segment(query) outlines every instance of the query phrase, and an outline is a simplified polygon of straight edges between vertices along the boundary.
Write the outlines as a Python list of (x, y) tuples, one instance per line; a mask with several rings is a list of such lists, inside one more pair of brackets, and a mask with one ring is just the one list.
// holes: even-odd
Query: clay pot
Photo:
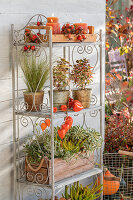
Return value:
[(41, 105), (43, 102), (44, 92), (42, 91), (34, 93), (28, 93), (24, 92), (24, 100), (26, 104), (26, 110), (28, 111), (32, 111), (32, 112), (36, 111), (40, 111), (41, 109)]
[(92, 89), (88, 88), (89, 89), (81, 90), (73, 90), (73, 96), (74, 100), (79, 100), (84, 108), (89, 108), (90, 107), (90, 103), (91, 99)]
[[(58, 108), (56, 109), (60, 109), (60, 106), (63, 105), (68, 105), (69, 95), (69, 91), (67, 90), (53, 90), (53, 106), (56, 107)], [(49, 93), (49, 98), (50, 96), (50, 91)]]

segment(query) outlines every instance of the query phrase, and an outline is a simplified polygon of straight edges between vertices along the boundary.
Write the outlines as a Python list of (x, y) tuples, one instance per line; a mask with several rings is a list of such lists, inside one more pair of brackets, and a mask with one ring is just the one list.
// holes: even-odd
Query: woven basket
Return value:
[(89, 89), (81, 90), (73, 90), (73, 97), (75, 100), (79, 100), (83, 106), (85, 108), (89, 108), (90, 107), (90, 103), (91, 99), (92, 89), (88, 88)]

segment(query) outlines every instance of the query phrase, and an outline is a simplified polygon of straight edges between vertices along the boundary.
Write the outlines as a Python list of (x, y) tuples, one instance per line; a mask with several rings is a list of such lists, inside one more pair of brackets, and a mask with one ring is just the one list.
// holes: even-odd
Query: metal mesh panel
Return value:
[[(109, 193), (109, 192), (112, 188), (112, 194), (114, 191), (114, 194), (106, 195), (105, 194), (103, 200), (113, 200), (117, 199), (122, 200), (128, 200), (128, 199), (132, 200), (133, 198), (133, 157), (122, 155), (115, 153), (107, 153), (106, 155), (105, 153), (103, 157), (104, 167), (108, 169), (111, 174), (115, 176), (120, 178), (120, 181), (117, 180), (118, 182), (113, 181), (106, 182), (106, 180), (104, 183), (104, 188), (106, 187), (106, 183), (107, 183), (109, 187), (105, 189), (108, 191), (105, 193)], [(118, 190), (117, 189), (118, 183), (119, 181), (120, 183)], [(105, 179), (105, 175), (104, 178)]]

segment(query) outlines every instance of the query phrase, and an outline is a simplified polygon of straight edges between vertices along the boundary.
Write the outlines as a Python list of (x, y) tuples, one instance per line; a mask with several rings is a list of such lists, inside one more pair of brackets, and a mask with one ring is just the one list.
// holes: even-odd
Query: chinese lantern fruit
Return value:
[(63, 111), (67, 111), (67, 106), (65, 105), (61, 105), (60, 109)]
[(78, 112), (82, 110), (83, 108), (83, 107), (80, 101), (76, 100), (74, 100), (73, 105), (73, 110), (76, 112)]
[(73, 123), (74, 122), (72, 122), (68, 120), (64, 122), (66, 123), (64, 124), (69, 125), (69, 129), (70, 129)]
[(28, 49), (28, 47), (26, 46), (24, 46), (24, 51), (27, 51)]
[(47, 127), (47, 124), (45, 123), (41, 123), (41, 128), (43, 132)]
[(73, 124), (73, 120), (72, 117), (68, 116), (65, 118), (65, 121), (71, 121)]
[(59, 137), (63, 140), (65, 136), (66, 132), (65, 129), (59, 129), (58, 132)]
[(57, 107), (53, 107), (53, 112), (56, 113), (57, 111)]
[(46, 119), (45, 122), (48, 127), (50, 127), (51, 122), (50, 119)]
[(69, 128), (69, 124), (62, 124), (61, 129), (65, 129), (66, 132), (68, 132)]

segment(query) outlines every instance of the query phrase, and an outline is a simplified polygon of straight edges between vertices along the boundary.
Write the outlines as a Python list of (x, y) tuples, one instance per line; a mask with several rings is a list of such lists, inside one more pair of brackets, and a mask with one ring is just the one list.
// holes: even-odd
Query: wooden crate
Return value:
[[(68, 162), (65, 161), (60, 158), (55, 158), (54, 161), (54, 170), (55, 182), (57, 182), (63, 179), (79, 174), (88, 170), (94, 168), (94, 153), (90, 155), (89, 159), (85, 158), (83, 158), (83, 159), (78, 156), (77, 156), (70, 161)], [(46, 159), (43, 163), (41, 168), (37, 171), (32, 171), (27, 162), (25, 162), (26, 177), (27, 181), (28, 181), (41, 184), (51, 184), (52, 180), (51, 173), (52, 173), (51, 166), (51, 160)], [(37, 165), (30, 165), (35, 169), (39, 166)]]
[[(52, 42), (55, 43), (66, 43), (66, 42), (70, 43), (79, 42), (79, 40), (78, 40), (76, 35), (75, 34), (71, 34), (71, 39), (69, 40), (67, 36), (63, 34), (53, 34), (52, 37)], [(42, 34), (42, 35), (39, 36), (39, 38), (40, 38), (42, 42), (48, 42), (49, 40), (49, 35), (48, 37), (49, 31), (50, 29), (51, 31), (51, 27), (45, 26), (27, 26), (26, 29), (32, 30), (36, 29), (41, 30), (46, 30), (46, 32), (47, 36)], [(95, 35), (92, 29), (92, 31), (90, 32), (94, 34), (86, 34), (85, 33), (86, 39), (82, 42), (86, 43), (84, 42), (96, 42), (96, 33)], [(25, 36), (25, 41), (29, 43), (30, 41), (28, 37), (29, 36)]]

